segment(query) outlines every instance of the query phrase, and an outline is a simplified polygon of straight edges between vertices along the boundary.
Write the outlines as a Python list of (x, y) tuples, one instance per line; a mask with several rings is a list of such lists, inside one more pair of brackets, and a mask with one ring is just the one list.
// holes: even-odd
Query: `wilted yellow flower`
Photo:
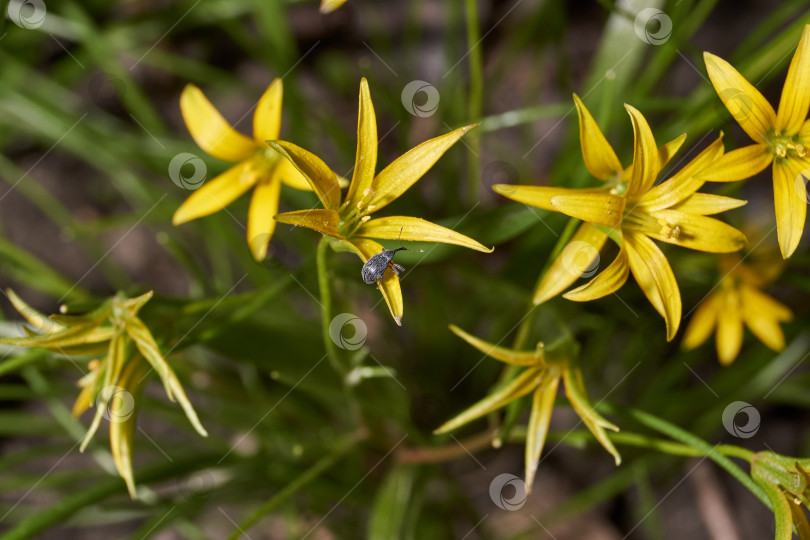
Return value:
[(77, 417), (95, 404), (96, 412), (80, 448), (83, 452), (106, 415), (110, 423), (110, 445), (116, 468), (126, 483), (131, 496), (136, 497), (132, 466), (132, 448), (138, 402), (145, 378), (151, 367), (159, 374), (169, 399), (178, 401), (192, 425), (201, 436), (207, 435), (180, 382), (162, 355), (150, 331), (136, 314), (152, 298), (152, 292), (131, 299), (120, 294), (105, 302), (98, 308), (84, 315), (46, 315), (37, 312), (9, 289), (7, 297), (33, 328), (27, 337), (1, 339), (2, 343), (19, 347), (42, 348), (70, 356), (100, 355), (100, 360), (92, 360), (89, 364), (90, 371), (78, 383), (82, 389), (73, 407), (73, 414)]
[(792, 540), (794, 525), (800, 540), (810, 540), (810, 525), (802, 505), (810, 507), (810, 459), (802, 459), (785, 456), (768, 451), (755, 453), (751, 461), (751, 475), (754, 480), (765, 492), (773, 507), (776, 527), (775, 540)]
[[(685, 134), (657, 149), (649, 124), (638, 110), (626, 104), (634, 130), (634, 160), (629, 167), (623, 168), (613, 149), (580, 99), (575, 94), (574, 99), (579, 115), (580, 139), (584, 161), (591, 174), (604, 182), (603, 186), (587, 189), (577, 189), (537, 186), (495, 185), (492, 189), (508, 198), (533, 206), (566, 214), (584, 221), (567, 246), (554, 261), (535, 292), (534, 303), (539, 304), (555, 296), (573, 284), (594, 262), (609, 236), (620, 246), (619, 254), (609, 266), (588, 283), (565, 294), (565, 298), (576, 301), (589, 301), (611, 294), (623, 286), (631, 272), (648, 299), (666, 321), (668, 341), (673, 339), (679, 327), (682, 309), (680, 293), (672, 269), (663, 253), (653, 239), (696, 250), (720, 253), (737, 251), (744, 245), (746, 237), (735, 228), (707, 216), (744, 205), (745, 201), (721, 196), (696, 192), (705, 182), (696, 176), (723, 154), (723, 145), (720, 137), (667, 181), (654, 185), (659, 173), (685, 141)], [(577, 257), (586, 259), (585, 263), (574, 261)]]
[(187, 85), (183, 91), (180, 102), (182, 115), (190, 133), (201, 149), (216, 158), (237, 164), (193, 192), (176, 211), (173, 217), (173, 224), (177, 225), (220, 211), (248, 190), (255, 186), (248, 213), (247, 238), (253, 258), (263, 261), (276, 224), (272, 217), (278, 211), (281, 183), (300, 190), (311, 190), (310, 185), (293, 166), (264, 142), (279, 138), (281, 123), (283, 87), (281, 79), (275, 79), (261, 97), (254, 111), (252, 139), (235, 130), (214, 107), (199, 88), (191, 84)]
[(715, 329), (717, 333), (716, 340), (717, 351), (720, 362), (724, 365), (730, 364), (737, 356), (742, 345), (744, 325), (748, 327), (760, 341), (775, 351), (781, 351), (785, 345), (784, 335), (779, 324), (791, 320), (793, 315), (790, 309), (760, 290), (778, 277), (778, 265), (756, 267), (743, 264), (739, 256), (735, 254), (722, 257), (720, 263), (720, 272), (723, 277), (715, 290), (706, 297), (695, 311), (685, 332), (682, 345), (686, 349), (692, 349), (704, 343)]
[[(364, 262), (384, 249), (373, 239), (437, 242), (457, 245), (489, 253), (491, 249), (464, 235), (419, 218), (407, 216), (393, 216), (371, 219), (371, 214), (390, 204), (422, 177), (449, 148), (475, 125), (466, 126), (422, 143), (398, 158), (375, 176), (378, 143), (376, 119), (366, 79), (362, 79), (360, 87), (358, 126), (358, 141), (354, 171), (345, 200), (341, 201), (340, 187), (333, 171), (315, 155), (289, 142), (277, 141), (268, 143), (288, 159), (312, 185), (324, 208), (288, 212), (274, 216), (278, 222), (311, 228), (337, 240), (333, 245), (336, 249), (355, 252)], [(401, 324), (403, 305), (399, 277), (394, 271), (386, 271), (378, 285), (397, 324)]]
[(709, 181), (725, 182), (746, 179), (760, 172), (772, 163), (772, 169), (776, 222), (780, 249), (784, 258), (791, 257), (802, 237), (806, 216), (808, 200), (806, 185), (810, 177), (810, 123), (807, 119), (810, 102), (810, 25), (805, 25), (802, 36), (789, 68), (777, 112), (755, 87), (725, 60), (705, 51), (704, 58), (709, 76), (718, 95), (734, 118), (755, 143), (729, 152), (716, 162), (705, 177)]
[(503, 383), (488, 396), (437, 428), (433, 433), (440, 434), (449, 432), (527, 395), (533, 393), (530, 417), (527, 429), (525, 453), (525, 481), (528, 493), (531, 489), (547, 434), (560, 380), (564, 382), (565, 393), (575, 411), (594, 436), (614, 458), (617, 466), (621, 461), (621, 457), (604, 430), (620, 431), (618, 427), (605, 419), (595, 411), (587, 395), (580, 370), (571, 364), (568, 357), (556, 355), (552, 359), (545, 353), (543, 343), (539, 343), (534, 351), (522, 351), (505, 348), (485, 341), (469, 334), (452, 324), (449, 328), (457, 335), (486, 355), (507, 364), (525, 368), (512, 379)]

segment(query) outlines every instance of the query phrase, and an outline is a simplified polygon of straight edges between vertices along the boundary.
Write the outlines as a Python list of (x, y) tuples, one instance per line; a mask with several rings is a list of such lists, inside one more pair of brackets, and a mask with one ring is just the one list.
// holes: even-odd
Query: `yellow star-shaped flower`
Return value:
[(780, 351), (785, 347), (784, 335), (779, 324), (791, 320), (793, 315), (790, 309), (760, 290), (777, 278), (781, 268), (772, 264), (760, 267), (744, 265), (738, 255), (725, 255), (720, 262), (720, 271), (723, 277), (713, 293), (705, 298), (696, 310), (685, 331), (682, 348), (692, 349), (704, 343), (716, 328), (716, 346), (720, 363), (727, 366), (736, 358), (742, 345), (744, 325), (748, 327), (760, 341), (773, 350)]
[(495, 185), (492, 189), (508, 198), (533, 206), (566, 214), (584, 221), (568, 245), (553, 262), (534, 294), (534, 303), (539, 304), (555, 296), (573, 284), (596, 260), (608, 237), (621, 246), (617, 258), (590, 282), (565, 294), (565, 298), (576, 301), (589, 301), (611, 294), (623, 286), (631, 272), (648, 299), (666, 321), (668, 341), (673, 339), (679, 327), (682, 309), (680, 293), (672, 269), (663, 253), (653, 239), (701, 251), (720, 253), (737, 251), (745, 244), (745, 236), (733, 227), (707, 216), (743, 205), (745, 201), (715, 195), (695, 192), (706, 182), (697, 176), (723, 154), (723, 145), (720, 137), (667, 181), (654, 185), (659, 173), (684, 142), (685, 134), (658, 149), (648, 123), (641, 113), (631, 106), (626, 105), (634, 130), (634, 157), (632, 166), (623, 168), (615, 152), (580, 99), (574, 95), (579, 117), (581, 147), (586, 166), (593, 176), (603, 181), (603, 186), (587, 189), (577, 189), (535, 186)]
[(808, 203), (806, 185), (810, 177), (810, 122), (807, 118), (810, 105), (810, 25), (805, 25), (801, 39), (790, 64), (777, 112), (755, 87), (725, 60), (705, 51), (704, 58), (709, 76), (718, 95), (734, 118), (755, 143), (727, 153), (715, 163), (704, 179), (711, 181), (726, 182), (746, 179), (760, 172), (772, 163), (772, 170), (776, 221), (779, 244), (784, 259), (790, 257), (797, 247), (803, 233)]
[(173, 217), (173, 224), (177, 225), (220, 211), (248, 190), (255, 186), (248, 213), (247, 239), (253, 257), (257, 260), (263, 260), (275, 227), (273, 216), (278, 211), (281, 183), (300, 190), (311, 190), (310, 185), (290, 163), (266, 145), (265, 141), (278, 139), (280, 131), (283, 88), (281, 79), (275, 79), (259, 100), (253, 116), (253, 138), (248, 137), (235, 130), (214, 107), (199, 88), (189, 83), (183, 91), (180, 102), (182, 115), (191, 135), (200, 148), (213, 157), (236, 164), (192, 193), (176, 211)]
[[(378, 143), (376, 119), (366, 79), (362, 79), (360, 88), (358, 124), (358, 141), (354, 171), (345, 200), (341, 201), (340, 187), (333, 171), (318, 157), (304, 149), (285, 141), (269, 142), (270, 146), (286, 157), (311, 185), (325, 208), (289, 212), (276, 215), (275, 219), (280, 222), (312, 229), (339, 240), (338, 247), (355, 253), (365, 262), (384, 248), (372, 239), (437, 242), (457, 245), (488, 253), (493, 250), (466, 236), (419, 218), (406, 216), (393, 216), (371, 219), (371, 214), (393, 202), (425, 174), (445, 152), (475, 125), (466, 126), (422, 143), (401, 156), (375, 176)], [(401, 324), (403, 305), (399, 277), (393, 270), (386, 270), (378, 285), (397, 324)]]

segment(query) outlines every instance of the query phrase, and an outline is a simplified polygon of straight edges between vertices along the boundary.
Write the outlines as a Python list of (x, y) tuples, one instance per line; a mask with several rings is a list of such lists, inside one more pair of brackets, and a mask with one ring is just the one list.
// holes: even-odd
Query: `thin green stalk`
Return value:
[(329, 362), (341, 378), (344, 385), (349, 371), (343, 365), (339, 357), (336, 345), (331, 338), (329, 330), (331, 319), (331, 297), (326, 259), (327, 250), (329, 246), (327, 237), (324, 236), (320, 241), (317, 248), (316, 263), (318, 276), (319, 292), (321, 308), (321, 316), (322, 336)]
[(243, 535), (247, 536), (246, 531), (306, 485), (338, 462), (361, 441), (365, 438), (364, 432), (359, 432), (340, 443), (328, 454), (319, 460), (311, 467), (284, 487), (266, 502), (252, 513), (229, 535), (228, 540), (236, 540)]
[[(482, 116), (483, 106), (483, 64), (480, 43), (479, 19), (476, 0), (466, 0), (465, 9), (466, 19), (470, 81), (468, 109), (468, 118), (470, 123), (479, 122)], [(468, 134), (467, 141), (470, 148), (468, 159), (469, 197), (470, 201), (475, 201), (478, 195), (480, 172), (480, 134), (477, 129)]]

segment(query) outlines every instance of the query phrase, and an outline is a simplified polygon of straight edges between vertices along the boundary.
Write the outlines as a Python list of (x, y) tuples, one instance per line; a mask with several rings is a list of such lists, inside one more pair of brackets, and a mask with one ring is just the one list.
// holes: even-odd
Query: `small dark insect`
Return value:
[[(389, 268), (398, 276), (404, 271), (404, 267), (392, 261), (396, 253), (403, 250), (422, 252), (424, 250), (411, 250), (403, 246), (392, 250), (384, 250), (370, 257), (362, 267), (361, 274), (363, 281), (368, 284), (374, 283), (383, 278), (385, 271)], [(400, 236), (402, 232), (401, 227)]]

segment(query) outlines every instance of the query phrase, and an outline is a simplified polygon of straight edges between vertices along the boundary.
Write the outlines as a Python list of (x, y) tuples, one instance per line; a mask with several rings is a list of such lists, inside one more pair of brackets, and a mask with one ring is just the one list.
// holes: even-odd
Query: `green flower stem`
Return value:
[(316, 263), (318, 276), (319, 292), (321, 308), (322, 336), (329, 362), (345, 384), (349, 370), (341, 361), (335, 344), (331, 338), (329, 331), (331, 320), (331, 297), (326, 259), (327, 250), (329, 245), (328, 237), (324, 236), (320, 241), (317, 248)]

